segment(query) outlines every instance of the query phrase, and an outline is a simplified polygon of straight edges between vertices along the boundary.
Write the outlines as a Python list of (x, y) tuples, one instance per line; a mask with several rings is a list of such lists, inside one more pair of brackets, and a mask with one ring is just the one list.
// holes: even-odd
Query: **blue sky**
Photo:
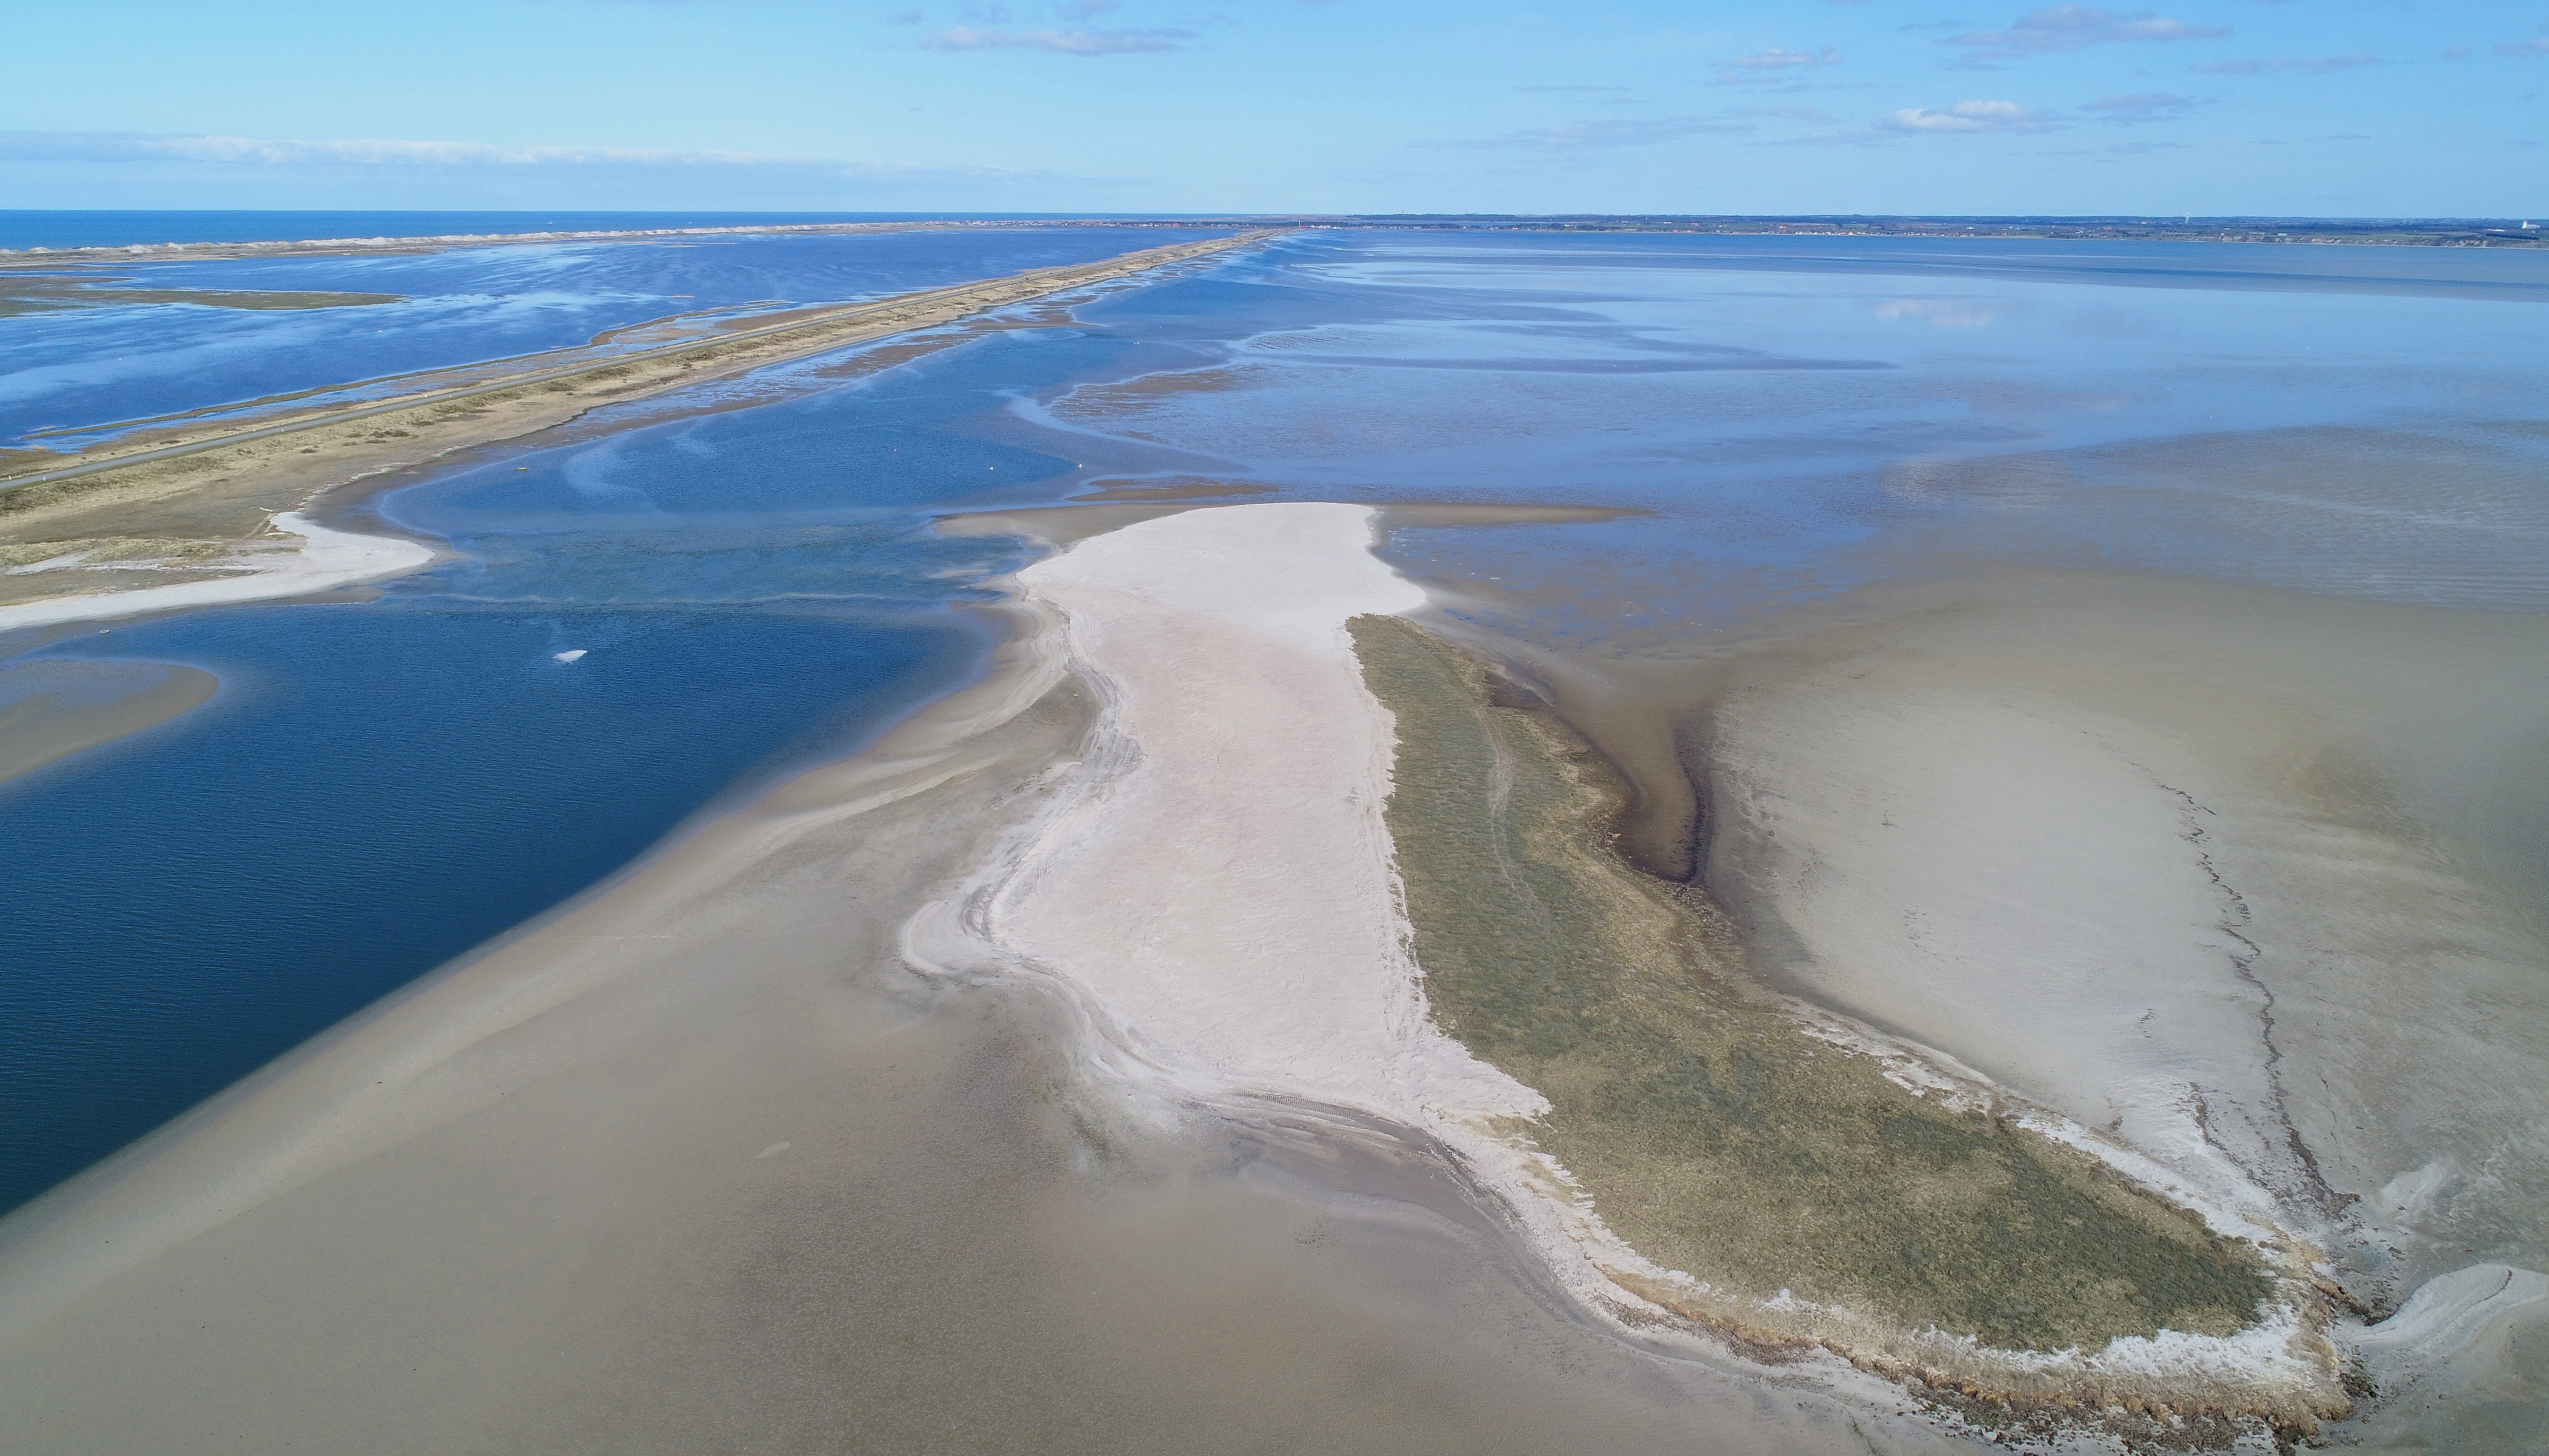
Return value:
[(1547, 4), (1505, 0), (374, 0), (370, 3), (89, 0), (13, 9), (10, 84), (0, 96), (0, 207), (694, 208), (886, 210), (2073, 213), (2501, 216), (2549, 213), (2549, 0), (2164, 0), (2155, 7), (1933, 0)]

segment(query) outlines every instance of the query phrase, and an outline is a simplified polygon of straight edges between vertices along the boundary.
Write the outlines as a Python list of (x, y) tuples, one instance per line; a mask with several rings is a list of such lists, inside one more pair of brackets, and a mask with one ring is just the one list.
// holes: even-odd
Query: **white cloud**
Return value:
[(2284, 59), (2246, 58), (2198, 64), (2190, 69), (2199, 73), (2242, 75), (2289, 72), (2315, 75), (2351, 68), (2382, 64), (2380, 57), (2362, 51), (2324, 57)]
[(2128, 15), (2068, 3), (2036, 10), (2019, 18), (2007, 30), (1974, 32), (1942, 39), (1939, 44), (1965, 49), (1967, 62), (2016, 58), (2080, 48), (2101, 44), (2139, 42), (2164, 42), (2226, 37), (2228, 28), (2197, 26), (2145, 12)]
[(1877, 132), (1911, 136), (1972, 135), (1990, 133), (2039, 133), (2056, 129), (2061, 123), (2053, 113), (2003, 100), (1962, 100), (1945, 109), (1904, 108), (1879, 117), (1873, 126)]
[(2549, 34), (2543, 34), (2518, 42), (2502, 44), (2494, 47), (2498, 53), (2509, 55), (2549, 55)]
[(1084, 56), (1170, 51), (1184, 48), (1195, 37), (1195, 33), (1181, 28), (1025, 31), (982, 28), (960, 25), (918, 40), (921, 48), (954, 52), (1004, 49), (1026, 49)]

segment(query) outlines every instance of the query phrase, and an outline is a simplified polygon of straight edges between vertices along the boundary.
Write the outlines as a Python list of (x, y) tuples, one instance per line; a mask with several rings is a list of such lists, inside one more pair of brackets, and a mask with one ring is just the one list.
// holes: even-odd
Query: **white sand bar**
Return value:
[(240, 575), (122, 592), (52, 597), (0, 607), (0, 632), (88, 620), (106, 620), (170, 610), (298, 596), (402, 576), (425, 567), (434, 559), (433, 549), (410, 540), (325, 528), (294, 511), (275, 515), (273, 526), (301, 539), (297, 548), (245, 550), (234, 564), (243, 569)]
[(1019, 851), (984, 921), (1002, 956), (1045, 967), (1087, 993), (1144, 1063), (1199, 1093), (1260, 1092), (1362, 1107), (1417, 1122), (1537, 1114), (1540, 1095), (1478, 1060), (1429, 1022), (1398, 897), (1384, 811), (1394, 748), (1393, 718), (1365, 687), (1345, 623), (1361, 613), (1397, 613), (1423, 604), (1423, 593), (1370, 554), (1374, 511), (1346, 503), (1269, 503), (1189, 510), (1087, 539), (1020, 574), (1029, 597), (1061, 610), (1069, 660), (1108, 702), (1083, 784)]

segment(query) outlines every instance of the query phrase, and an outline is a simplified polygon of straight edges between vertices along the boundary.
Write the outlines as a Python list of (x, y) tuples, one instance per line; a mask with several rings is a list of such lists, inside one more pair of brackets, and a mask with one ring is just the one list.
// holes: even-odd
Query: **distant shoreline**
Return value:
[[(296, 515), (331, 490), (490, 443), (531, 435), (580, 417), (599, 405), (627, 402), (839, 348), (883, 340), (1258, 243), (1272, 233), (1246, 232), (880, 299), (750, 317), (745, 327), (682, 334), (662, 344), (625, 353), (535, 357), (543, 366), (483, 379), (471, 366), (408, 378), (408, 392), (246, 420), (225, 418), (126, 437), (52, 462), (32, 451), (4, 464), (51, 467), (0, 476), (0, 544), (31, 558), (0, 594), (0, 631), (201, 603), (270, 597), (402, 574), (433, 558), (427, 547), (396, 540), (395, 561), (365, 562), (351, 579), (325, 568), (299, 586), (295, 568), (168, 585), (106, 593), (64, 569), (103, 549), (124, 557), (136, 542), (148, 541), (152, 559), (179, 559), (194, 567), (205, 554), (235, 555), (242, 544), (273, 544), (276, 529), (316, 541)], [(396, 539), (329, 531), (330, 541)]]
[(2532, 219), (2343, 219), (2229, 216), (2165, 218), (2127, 216), (1611, 215), (1406, 214), (1402, 215), (1236, 214), (918, 220), (822, 223), (742, 223), (710, 226), (418, 234), (248, 241), (182, 241), (0, 250), (0, 269), (78, 267), (150, 261), (213, 261), (247, 258), (398, 255), (467, 247), (579, 242), (636, 242), (695, 237), (860, 234), (877, 232), (1068, 228), (1214, 228), (1658, 233), (1696, 235), (2214, 242), (2516, 248), (2549, 246), (2549, 226)]
[(1034, 220), (970, 220), (757, 224), (615, 229), (554, 229), (500, 232), (402, 234), (287, 240), (192, 241), (0, 249), (0, 268), (57, 267), (143, 261), (217, 261), (245, 258), (399, 255), (466, 247), (580, 242), (636, 242), (679, 238), (781, 234), (825, 235), (959, 229), (1005, 229), (1086, 227), (1171, 227), (1219, 228), (1235, 226), (1221, 220), (1058, 218)]

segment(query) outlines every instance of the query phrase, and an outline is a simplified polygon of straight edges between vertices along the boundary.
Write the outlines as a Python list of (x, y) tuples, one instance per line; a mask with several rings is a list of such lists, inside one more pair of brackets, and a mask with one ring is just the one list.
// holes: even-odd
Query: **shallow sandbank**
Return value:
[(199, 669), (174, 663), (47, 660), (0, 666), (0, 783), (67, 757), (171, 720), (212, 698), (220, 680)]

